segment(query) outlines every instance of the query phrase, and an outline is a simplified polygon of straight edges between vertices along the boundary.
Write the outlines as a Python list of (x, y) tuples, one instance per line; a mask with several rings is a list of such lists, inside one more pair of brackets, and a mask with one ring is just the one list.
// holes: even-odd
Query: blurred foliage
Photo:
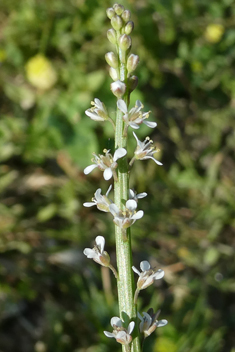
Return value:
[[(109, 273), (85, 258), (82, 252), (85, 247), (90, 247), (96, 235), (104, 235), (107, 240), (107, 248), (115, 264), (114, 236), (111, 217), (92, 209), (83, 208), (82, 203), (89, 200), (100, 185), (105, 193), (108, 187), (98, 171), (86, 178), (82, 169), (89, 164), (92, 152), (101, 152), (104, 147), (113, 148), (110, 126), (100, 125), (85, 116), (84, 110), (90, 107), (90, 101), (96, 97), (104, 101), (113, 115), (116, 103), (109, 90), (110, 80), (103, 54), (113, 49), (106, 39), (106, 30), (110, 27), (104, 10), (111, 5), (108, 1), (94, 0), (24, 0), (2, 0), (0, 4), (0, 88), (1, 92), (0, 143), (0, 190), (1, 194), (0, 215), (0, 351), (5, 352), (104, 352), (121, 350), (116, 342), (104, 336), (103, 330), (111, 330), (109, 319), (117, 313), (115, 281)], [(133, 94), (132, 103), (137, 99), (141, 99), (159, 125), (155, 132), (140, 128), (138, 135), (142, 137), (151, 132), (151, 137), (160, 148), (163, 167), (158, 167), (152, 162), (136, 162), (131, 177), (131, 184), (138, 192), (147, 191), (149, 196), (139, 202), (146, 215), (133, 229), (134, 262), (137, 267), (140, 260), (149, 259), (152, 265), (166, 269), (165, 281), (160, 286), (150, 287), (140, 295), (140, 311), (153, 307), (162, 309), (161, 317), (170, 320), (168, 325), (146, 340), (145, 351), (162, 352), (234, 352), (235, 306), (235, 265), (234, 260), (235, 236), (235, 161), (234, 156), (235, 134), (235, 5), (233, 0), (157, 0), (132, 0), (121, 3), (132, 11), (135, 28), (133, 36), (133, 52), (139, 55), (141, 61), (138, 69), (139, 87)]]

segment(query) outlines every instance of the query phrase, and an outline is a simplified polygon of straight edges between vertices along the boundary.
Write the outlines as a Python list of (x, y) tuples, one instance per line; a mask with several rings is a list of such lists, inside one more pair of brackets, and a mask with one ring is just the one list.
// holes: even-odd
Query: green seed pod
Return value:
[(128, 22), (130, 20), (131, 16), (131, 12), (129, 10), (125, 10), (122, 14), (122, 20), (123, 18), (124, 22)]
[(133, 75), (134, 76), (131, 76), (128, 80), (128, 84), (129, 92), (131, 92), (137, 87), (138, 83), (138, 77)]
[(107, 16), (110, 20), (115, 14), (115, 12), (113, 8), (108, 8), (106, 11)]
[(121, 15), (124, 11), (124, 6), (123, 6), (119, 4), (114, 4), (113, 7), (114, 10), (117, 15)]
[(134, 28), (134, 23), (131, 21), (129, 21), (126, 25), (124, 30), (127, 35), (131, 34)]
[(117, 31), (118, 31), (122, 28), (123, 24), (123, 22), (120, 16), (116, 15), (112, 17), (111, 20), (111, 24), (113, 28)]
[(127, 69), (129, 73), (134, 71), (136, 69), (139, 62), (139, 58), (138, 55), (132, 54), (128, 57), (127, 64)]
[(105, 54), (105, 57), (106, 61), (111, 67), (116, 68), (118, 67), (118, 60), (114, 53), (113, 52), (109, 52)]
[(121, 50), (126, 51), (130, 48), (132, 43), (131, 38), (131, 37), (125, 34), (124, 34), (120, 36), (119, 39), (119, 45), (121, 49)]
[(109, 41), (113, 44), (116, 44), (117, 40), (116, 37), (116, 33), (114, 29), (109, 29), (107, 32), (107, 37)]

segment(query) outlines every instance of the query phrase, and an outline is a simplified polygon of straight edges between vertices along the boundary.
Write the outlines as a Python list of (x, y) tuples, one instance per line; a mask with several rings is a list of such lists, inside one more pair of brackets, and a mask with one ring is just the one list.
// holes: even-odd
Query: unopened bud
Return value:
[(136, 69), (139, 62), (139, 56), (134, 54), (132, 54), (128, 57), (127, 64), (127, 68), (128, 72), (132, 72)]
[(119, 4), (115, 3), (113, 6), (113, 8), (117, 15), (121, 15), (124, 11), (124, 6), (123, 6)]
[(124, 94), (126, 90), (126, 85), (122, 82), (119, 80), (117, 81), (116, 81), (112, 83), (111, 84), (111, 90), (114, 95), (118, 98), (121, 98)]
[(131, 12), (129, 10), (125, 10), (122, 14), (122, 19), (126, 22), (128, 22), (130, 20), (131, 16)]
[(119, 45), (121, 49), (121, 50), (126, 51), (131, 47), (132, 42), (130, 36), (129, 36), (125, 34), (124, 34), (120, 36), (119, 41)]
[(109, 29), (107, 32), (107, 37), (109, 41), (113, 44), (116, 44), (116, 33), (114, 29)]
[(114, 69), (115, 68), (110, 67), (109, 72), (110, 76), (113, 80), (114, 81), (120, 80), (119, 79), (119, 74), (118, 70)]
[(126, 24), (126, 25), (124, 30), (127, 35), (131, 34), (134, 28), (134, 22), (130, 21)]
[(113, 28), (117, 31), (121, 29), (123, 25), (123, 22), (120, 16), (116, 15), (112, 17), (111, 20), (111, 24)]
[(105, 57), (106, 61), (111, 67), (116, 68), (118, 67), (118, 60), (114, 53), (113, 52), (109, 52), (105, 54)]
[(128, 80), (128, 84), (129, 92), (131, 92), (137, 87), (138, 83), (138, 77), (133, 75), (134, 76), (131, 76)]
[(115, 12), (113, 8), (108, 8), (106, 11), (107, 16), (110, 20), (115, 14)]

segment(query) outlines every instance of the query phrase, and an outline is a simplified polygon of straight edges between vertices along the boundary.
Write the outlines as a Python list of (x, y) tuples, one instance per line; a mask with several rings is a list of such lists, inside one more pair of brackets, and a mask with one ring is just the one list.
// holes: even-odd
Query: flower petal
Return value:
[(122, 322), (120, 318), (118, 317), (112, 317), (111, 320), (111, 326), (114, 327), (114, 325), (120, 327), (122, 327)]
[(140, 276), (141, 274), (139, 270), (134, 266), (132, 266), (132, 270)]
[(126, 208), (131, 211), (135, 211), (135, 210), (137, 207), (137, 202), (133, 199), (129, 199), (126, 203)]
[(132, 127), (134, 129), (139, 129), (140, 127), (137, 123), (131, 122), (130, 121), (129, 126)]
[(131, 219), (136, 220), (137, 220), (143, 217), (144, 213), (142, 210), (140, 210), (132, 216), (131, 215)]
[(155, 128), (157, 125), (157, 123), (155, 122), (148, 121), (144, 120), (143, 123), (149, 127), (151, 128)]
[(96, 168), (98, 166), (95, 164), (94, 164), (87, 166), (84, 170), (84, 174), (88, 175), (86, 174), (88, 174)]
[(139, 199), (143, 198), (147, 196), (147, 194), (148, 193), (145, 192), (137, 194), (137, 198)]
[(114, 334), (107, 331), (104, 331), (104, 333), (107, 337), (111, 338), (115, 338), (115, 335)]
[(155, 163), (157, 163), (159, 165), (164, 165), (162, 163), (157, 160), (152, 156), (147, 156), (142, 159), (149, 159), (149, 158), (155, 161)]
[(93, 258), (97, 256), (97, 255), (94, 250), (89, 248), (85, 248), (83, 252), (87, 257), (88, 258)]
[(87, 111), (86, 109), (85, 114), (93, 120), (96, 121), (104, 121), (106, 120), (95, 113), (92, 112), (88, 110)]
[(165, 273), (164, 274), (164, 270), (160, 269), (155, 273), (154, 274), (153, 276), (155, 280), (157, 280), (163, 278)]
[(115, 161), (123, 157), (127, 154), (127, 152), (125, 148), (119, 148), (115, 151), (113, 159)]
[(103, 176), (105, 180), (107, 180), (111, 179), (113, 175), (112, 172), (111, 168), (106, 168), (104, 171)]
[(150, 268), (151, 267), (148, 261), (143, 261), (140, 263), (140, 267), (142, 271), (148, 271)]
[(100, 249), (100, 251), (102, 254), (104, 249), (105, 243), (105, 238), (102, 236), (97, 236), (95, 240), (96, 244)]
[(110, 205), (109, 208), (110, 211), (114, 217), (118, 215), (120, 211), (118, 207), (117, 208), (116, 203), (115, 205), (114, 203)]
[(89, 207), (96, 205), (96, 203), (94, 202), (86, 202), (82, 204), (84, 205), (82, 206)]
[(135, 322), (133, 321), (131, 322), (130, 322), (128, 326), (128, 331), (127, 329), (129, 335), (130, 334), (131, 334), (134, 328), (135, 324)]
[(157, 322), (157, 327), (162, 327), (168, 324), (168, 321), (165, 319), (163, 319)]
[(120, 99), (117, 101), (117, 106), (119, 110), (120, 110), (125, 114), (128, 112), (127, 107), (127, 106), (124, 100)]

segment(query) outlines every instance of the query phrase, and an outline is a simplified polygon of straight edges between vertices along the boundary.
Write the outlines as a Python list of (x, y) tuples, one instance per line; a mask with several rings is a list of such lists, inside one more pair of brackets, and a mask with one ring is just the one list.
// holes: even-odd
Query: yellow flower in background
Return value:
[(29, 59), (29, 61), (27, 62), (25, 67), (26, 71), (26, 75), (29, 82), (35, 87), (42, 90), (47, 90), (51, 88), (55, 83), (57, 80), (57, 74), (50, 61), (44, 56), (40, 54), (37, 54), (37, 55)]
[(211, 43), (216, 43), (220, 41), (223, 34), (225, 30), (224, 26), (220, 24), (209, 24), (206, 28), (204, 35), (207, 41)]

